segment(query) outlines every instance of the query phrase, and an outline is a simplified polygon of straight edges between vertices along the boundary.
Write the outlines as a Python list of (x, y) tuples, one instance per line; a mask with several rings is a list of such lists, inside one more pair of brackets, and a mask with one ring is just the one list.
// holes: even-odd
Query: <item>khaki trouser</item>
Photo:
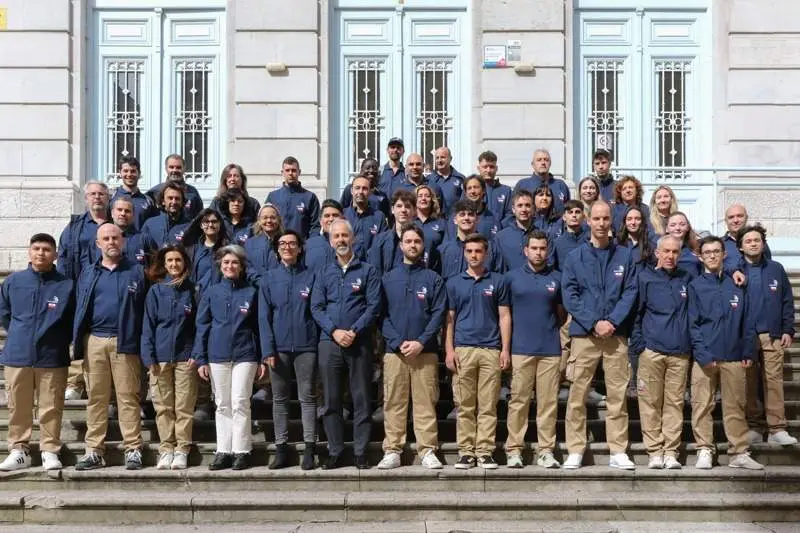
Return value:
[(68, 370), (67, 387), (76, 390), (82, 394), (85, 392), (86, 387), (85, 383), (84, 368), (81, 360), (76, 360), (71, 362)]
[(118, 410), (118, 420), (123, 438), (123, 443), (126, 450), (140, 449), (142, 445), (140, 409), (140, 396), (141, 364), (139, 356), (134, 354), (123, 354), (116, 351), (117, 337), (99, 337), (92, 335), (87, 335), (84, 340), (85, 346), (84, 366), (86, 371), (88, 398), (87, 409), (87, 429), (85, 439), (86, 451), (103, 455), (108, 424), (108, 407), (111, 397), (112, 383), (115, 390)]
[(500, 371), (499, 350), (479, 347), (457, 347), (456, 350), (459, 360), (458, 372), (453, 375), (452, 383), (455, 400), (458, 407), (457, 422), (457, 443), (460, 456), (475, 456), (492, 455), (496, 445), (496, 432), (497, 418), (496, 407), (500, 384)]
[(156, 423), (160, 440), (159, 452), (163, 453), (176, 451), (189, 453), (192, 440), (193, 420), (193, 415), (197, 392), (198, 378), (196, 369), (185, 362), (176, 363), (159, 363), (159, 371), (157, 375), (150, 374), (153, 402), (156, 413)]
[(566, 438), (569, 453), (583, 453), (587, 445), (586, 426), (586, 400), (597, 367), (602, 358), (605, 376), (607, 409), (606, 424), (606, 432), (609, 449), (612, 454), (625, 452), (628, 445), (628, 417), (626, 394), (631, 372), (628, 356), (628, 345), (626, 337), (613, 336), (608, 338), (588, 337), (576, 337), (572, 339), (571, 353), (566, 370), (566, 377), (571, 383), (566, 420)]
[[(746, 370), (747, 384), (747, 399), (746, 410), (748, 423), (751, 428), (759, 430), (763, 429), (765, 424), (764, 416), (766, 413), (766, 426), (771, 434), (786, 430), (787, 424), (785, 416), (783, 378), (784, 350), (780, 343), (780, 339), (771, 339), (768, 333), (760, 333), (759, 338), (760, 353), (759, 362), (760, 368), (755, 364)], [(759, 395), (759, 373), (762, 379), (764, 396), (763, 409), (758, 405)]]
[(58, 453), (61, 448), (61, 428), (67, 373), (67, 367), (53, 368), (11, 367), (6, 366), (4, 372), (8, 396), (9, 421), (8, 438), (8, 449), (30, 450), (29, 442), (32, 435), (34, 399), (38, 405), (40, 433), (40, 451)]
[(383, 360), (383, 402), (385, 437), (383, 443), (383, 451), (401, 453), (406, 441), (407, 420), (409, 400), (409, 390), (413, 407), (413, 423), (418, 455), (422, 458), (430, 450), (437, 450), (438, 444), (436, 406), (439, 396), (438, 373), (439, 366), (437, 353), (423, 353), (411, 360), (394, 353), (386, 353)]
[(571, 348), (571, 338), (569, 334), (569, 327), (572, 321), (572, 315), (567, 315), (566, 321), (559, 330), (561, 347), (560, 370), (562, 373), (566, 368), (566, 366), (569, 359)]
[(524, 440), (528, 427), (531, 394), (535, 388), (537, 410), (536, 419), (538, 454), (554, 451), (556, 440), (557, 402), (560, 377), (560, 357), (544, 356), (512, 355), (511, 397), (508, 403), (507, 425), (508, 437), (505, 448), (508, 454), (521, 453), (524, 446)]
[(694, 362), (691, 375), (692, 403), (692, 426), (697, 448), (713, 451), (714, 447), (712, 412), (715, 404), (715, 396), (718, 384), (721, 389), (724, 432), (730, 443), (728, 454), (733, 455), (748, 452), (749, 446), (747, 435), (748, 429), (745, 414), (746, 371), (739, 360), (732, 362), (717, 362), (714, 367), (705, 368)]
[(644, 444), (649, 455), (654, 456), (662, 455), (676, 457), (682, 440), (684, 396), (689, 365), (689, 355), (665, 355), (646, 348), (640, 355), (637, 385), (639, 410)]

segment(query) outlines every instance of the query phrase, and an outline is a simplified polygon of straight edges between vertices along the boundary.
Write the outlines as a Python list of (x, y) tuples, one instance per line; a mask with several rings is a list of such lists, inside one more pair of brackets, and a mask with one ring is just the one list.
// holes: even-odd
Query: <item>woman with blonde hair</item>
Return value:
[(599, 182), (594, 176), (586, 176), (578, 183), (578, 191), (579, 199), (584, 205), (586, 216), (588, 217), (593, 203), (600, 199), (600, 193), (601, 187)]
[(698, 238), (689, 221), (687, 216), (682, 212), (676, 211), (669, 216), (667, 222), (667, 234), (677, 238), (682, 244), (681, 251), (678, 259), (677, 266), (694, 276), (699, 276), (702, 272), (701, 263), (697, 254), (699, 253), (698, 242)]
[(425, 240), (425, 250), (429, 252), (436, 249), (443, 242), (446, 230), (447, 221), (442, 218), (440, 208), (438, 197), (430, 186), (425, 183), (416, 187), (415, 191), (417, 200), (417, 218), (416, 223), (423, 229)]
[(649, 219), (651, 228), (656, 235), (661, 236), (665, 235), (667, 231), (667, 220), (670, 215), (678, 211), (678, 202), (673, 190), (668, 185), (661, 185), (656, 189), (652, 195), (649, 203), (650, 213)]
[(274, 239), (284, 231), (282, 218), (276, 206), (266, 203), (259, 211), (256, 219), (252, 226), (237, 236), (236, 242), (243, 245), (247, 255), (247, 274), (250, 281), (257, 285), (261, 277), (269, 270), (278, 265), (279, 261), (274, 249)]

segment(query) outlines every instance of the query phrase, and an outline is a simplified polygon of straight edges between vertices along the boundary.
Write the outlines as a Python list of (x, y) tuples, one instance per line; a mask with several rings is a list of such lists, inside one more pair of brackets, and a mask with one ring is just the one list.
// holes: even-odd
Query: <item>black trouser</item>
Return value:
[(325, 404), (323, 423), (327, 437), (329, 455), (340, 456), (344, 449), (344, 422), (342, 412), (342, 401), (344, 393), (343, 380), (346, 371), (349, 379), (349, 386), (354, 408), (353, 423), (353, 451), (355, 455), (364, 455), (370, 438), (371, 428), (371, 394), (372, 360), (371, 333), (365, 333), (351, 346), (344, 349), (331, 340), (324, 340), (319, 342), (319, 371), (324, 390)]

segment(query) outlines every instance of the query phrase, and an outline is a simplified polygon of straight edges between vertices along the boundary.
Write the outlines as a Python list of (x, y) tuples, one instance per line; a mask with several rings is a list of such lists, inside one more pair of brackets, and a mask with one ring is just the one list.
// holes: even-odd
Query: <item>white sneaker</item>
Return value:
[(507, 456), (507, 462), (506, 464), (507, 468), (519, 469), (524, 467), (523, 459), (519, 453), (512, 453)]
[(436, 455), (433, 450), (429, 450), (423, 457), (421, 461), (422, 466), (428, 469), (442, 469), (443, 465)]
[(68, 386), (65, 390), (64, 399), (70, 401), (81, 400), (82, 396), (81, 392), (76, 389)]
[(713, 455), (711, 451), (706, 449), (702, 449), (697, 452), (697, 457), (695, 465), (695, 469), (712, 469), (713, 465)]
[(747, 439), (750, 444), (759, 444), (764, 442), (763, 434), (761, 432), (753, 430), (749, 430), (747, 435)]
[(52, 470), (59, 470), (63, 468), (63, 466), (57, 454), (56, 453), (43, 451), (41, 454), (42, 465), (43, 469), (47, 471)]
[(663, 456), (658, 455), (654, 455), (649, 458), (648, 469), (663, 469), (665, 465), (665, 461)]
[(563, 468), (568, 470), (575, 469), (579, 469), (582, 464), (582, 454), (578, 453), (570, 453), (566, 460), (563, 464)]
[(170, 467), (173, 470), (185, 470), (188, 466), (188, 454), (184, 452), (175, 452)]
[(556, 469), (561, 467), (560, 463), (556, 460), (551, 452), (545, 452), (538, 455), (537, 461), (537, 465), (544, 468), (549, 469)]
[(31, 466), (31, 459), (30, 454), (22, 450), (17, 449), (13, 449), (8, 456), (0, 465), (0, 471), (13, 471), (28, 468)]
[(599, 393), (593, 388), (588, 392), (587, 397), (586, 404), (598, 407), (606, 407), (606, 396)]
[(783, 430), (769, 435), (768, 439), (768, 443), (781, 445), (782, 446), (789, 446), (797, 444), (799, 442), (796, 438), (789, 435), (787, 431)]
[(171, 468), (174, 457), (174, 454), (171, 452), (164, 452), (160, 454), (159, 460), (156, 466), (156, 469), (161, 470), (168, 470)]
[(764, 466), (754, 460), (750, 457), (749, 453), (740, 453), (729, 459), (728, 466), (732, 468), (741, 468), (751, 470), (763, 470)]
[(397, 468), (401, 466), (401, 459), (399, 454), (395, 452), (387, 452), (377, 466), (378, 469), (386, 470), (391, 469)]
[(627, 470), (634, 470), (636, 466), (630, 459), (626, 453), (622, 452), (623, 453), (612, 454), (610, 458), (609, 465), (612, 468)]
[(671, 456), (664, 456), (663, 464), (663, 468), (673, 470), (681, 469), (682, 467), (681, 463), (675, 457)]

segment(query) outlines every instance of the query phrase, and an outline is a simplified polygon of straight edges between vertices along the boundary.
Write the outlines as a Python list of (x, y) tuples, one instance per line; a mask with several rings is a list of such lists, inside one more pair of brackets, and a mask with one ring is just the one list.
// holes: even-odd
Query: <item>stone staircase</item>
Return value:
[[(83, 451), (86, 400), (67, 402), (62, 429), (64, 470), (60, 472), (27, 471), (0, 475), (0, 522), (39, 524), (62, 523), (93, 523), (116, 524), (160, 523), (190, 524), (236, 522), (333, 522), (450, 520), (499, 521), (578, 520), (733, 522), (800, 522), (800, 447), (753, 446), (753, 458), (768, 466), (763, 472), (740, 471), (721, 466), (709, 471), (695, 471), (689, 405), (685, 412), (682, 461), (689, 466), (679, 471), (647, 471), (647, 455), (642, 444), (637, 401), (629, 400), (631, 455), (639, 467), (634, 473), (608, 469), (609, 452), (605, 442), (605, 408), (588, 407), (589, 448), (584, 459), (587, 466), (577, 471), (548, 471), (538, 468), (458, 471), (447, 465), (442, 471), (428, 471), (417, 465), (390, 471), (344, 469), (303, 471), (296, 466), (273, 472), (265, 467), (274, 451), (270, 401), (253, 404), (254, 469), (238, 472), (209, 472), (206, 467), (214, 452), (214, 422), (195, 423), (190, 469), (183, 472), (158, 471), (153, 468), (158, 456), (158, 434), (153, 420), (143, 420), (144, 459), (149, 468), (133, 473), (116, 466), (92, 472), (76, 472), (72, 466)], [(800, 334), (786, 355), (785, 370), (786, 410), (790, 433), (800, 438)], [(438, 408), (442, 460), (450, 466), (456, 461), (455, 421), (445, 419), (452, 406), (447, 372), (442, 368), (441, 397)], [(124, 460), (118, 423), (109, 422), (107, 463), (118, 466)], [(290, 404), (290, 438), (294, 455), (303, 451), (298, 401)], [(505, 403), (498, 403), (497, 462), (504, 463)], [(374, 465), (381, 457), (382, 424), (374, 424), (368, 455)], [(719, 404), (714, 413), (720, 465), (727, 464)], [(800, 326), (800, 271), (791, 276), (795, 300), (795, 320)], [(563, 455), (565, 402), (559, 402), (558, 455)], [(0, 439), (7, 438), (8, 410), (0, 394)], [(404, 465), (416, 462), (413, 441), (403, 455)], [(318, 453), (325, 457), (325, 436), (320, 423)], [(536, 443), (536, 423), (532, 420), (525, 440)], [(34, 442), (38, 437), (38, 428), (34, 428)], [(409, 441), (414, 434), (409, 423)], [(526, 464), (532, 459), (529, 449)], [(38, 465), (38, 453), (32, 455)]]

